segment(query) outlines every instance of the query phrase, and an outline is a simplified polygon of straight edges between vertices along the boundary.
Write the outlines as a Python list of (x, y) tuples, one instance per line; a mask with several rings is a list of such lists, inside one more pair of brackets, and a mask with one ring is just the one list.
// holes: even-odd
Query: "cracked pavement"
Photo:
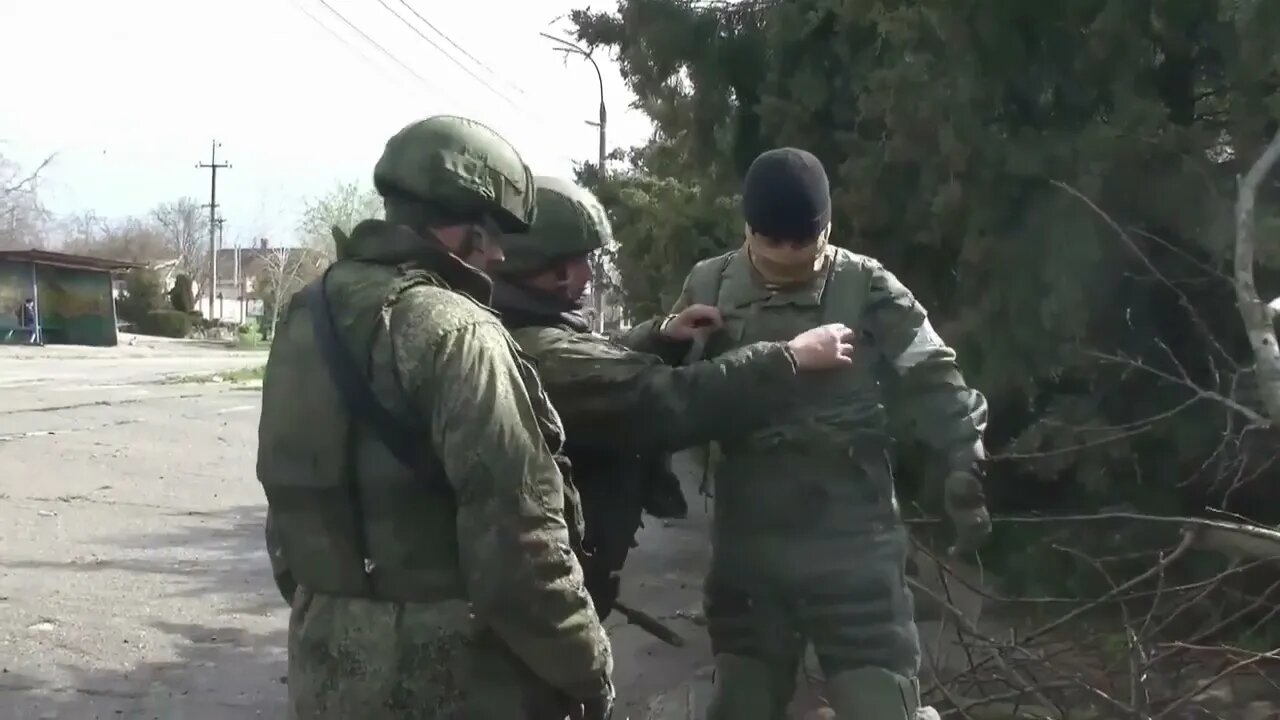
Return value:
[[(8, 720), (223, 720), (284, 717), (286, 610), (277, 595), (262, 546), (263, 494), (253, 474), (259, 399), (256, 387), (221, 383), (170, 383), (164, 379), (252, 367), (266, 361), (264, 352), (235, 353), (193, 344), (155, 341), (112, 349), (0, 348), (0, 716)], [(616, 652), (616, 681), (623, 715), (640, 720), (654, 697), (680, 687), (709, 661), (705, 633), (687, 618), (698, 608), (707, 543), (702, 505), (695, 500), (690, 520), (664, 524), (649, 519), (624, 581), (624, 600), (662, 619), (687, 639), (686, 648), (672, 648), (616, 616), (609, 621)]]

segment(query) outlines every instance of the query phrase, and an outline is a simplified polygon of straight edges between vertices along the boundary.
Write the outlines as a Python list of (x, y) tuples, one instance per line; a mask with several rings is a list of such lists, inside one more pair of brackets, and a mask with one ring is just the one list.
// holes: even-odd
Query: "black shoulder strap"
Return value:
[(398, 461), (415, 471), (422, 468), (424, 455), (419, 450), (424, 439), (415, 434), (409, 424), (397, 418), (378, 401), (365, 375), (361, 373), (348, 350), (338, 335), (324, 289), (328, 270), (319, 280), (304, 290), (307, 305), (311, 315), (313, 331), (317, 344), (330, 376), (351, 416), (368, 422), (380, 440)]

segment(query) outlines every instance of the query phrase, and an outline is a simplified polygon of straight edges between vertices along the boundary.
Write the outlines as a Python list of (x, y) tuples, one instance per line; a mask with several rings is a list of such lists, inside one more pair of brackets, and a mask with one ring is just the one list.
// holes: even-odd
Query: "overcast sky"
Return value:
[[(193, 167), (208, 160), (213, 138), (221, 143), (219, 159), (234, 166), (219, 173), (218, 196), (226, 222), (226, 244), (263, 234), (284, 241), (292, 236), (303, 199), (320, 194), (340, 181), (370, 182), (372, 167), (388, 137), (411, 120), (442, 113), (465, 115), (489, 124), (513, 142), (538, 174), (567, 175), (572, 162), (596, 158), (597, 131), (583, 122), (597, 115), (598, 93), (594, 70), (580, 58), (563, 59), (538, 32), (565, 28), (557, 19), (587, 0), (0, 0), (0, 134), (6, 155), (30, 166), (57, 152), (42, 187), (46, 203), (58, 214), (92, 210), (111, 218), (144, 213), (158, 203), (187, 195), (208, 201), (210, 171)], [(611, 59), (602, 57), (611, 147), (640, 144), (650, 133), (648, 119), (628, 107), (632, 98)], [(410, 11), (410, 7), (438, 29), (434, 31)]]

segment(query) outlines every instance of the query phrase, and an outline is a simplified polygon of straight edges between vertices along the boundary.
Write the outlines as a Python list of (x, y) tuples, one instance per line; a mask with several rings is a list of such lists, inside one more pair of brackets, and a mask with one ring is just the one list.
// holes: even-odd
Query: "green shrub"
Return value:
[(193, 317), (190, 313), (180, 312), (176, 310), (153, 310), (147, 314), (139, 324), (139, 328), (143, 334), (174, 338), (184, 338), (190, 335), (195, 325)]
[(169, 292), (169, 299), (173, 309), (180, 312), (189, 313), (195, 310), (195, 300), (192, 279), (187, 274), (179, 274), (175, 279), (174, 286)]
[(158, 274), (153, 270), (146, 268), (139, 268), (128, 271), (124, 278), (125, 287), (116, 304), (117, 313), (120, 319), (140, 326), (149, 313), (163, 308), (163, 284)]
[(257, 347), (264, 342), (263, 334), (260, 327), (256, 321), (250, 321), (236, 328), (236, 343), (238, 347), (249, 348), (253, 348)]

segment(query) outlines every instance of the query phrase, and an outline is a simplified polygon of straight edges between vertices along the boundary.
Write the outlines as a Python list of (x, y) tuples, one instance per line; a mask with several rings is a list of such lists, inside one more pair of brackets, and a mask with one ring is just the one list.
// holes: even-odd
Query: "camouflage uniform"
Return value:
[(296, 295), (278, 326), (265, 374), (257, 472), (270, 504), (268, 547), (278, 582), (293, 606), (289, 628), (289, 701), (291, 718), (562, 720), (571, 697), (584, 700), (610, 694), (611, 653), (571, 549), (571, 529), (580, 528), (571, 486), (552, 457), (564, 441), (561, 426), (534, 373), (486, 303), (491, 290), (488, 278), (412, 228), (487, 223), (507, 231), (523, 231), (534, 213), (530, 173), (513, 148), (487, 128), (459, 118), (436, 117), (409, 126), (391, 139), (375, 171), (375, 184), (387, 201), (388, 221), (366, 220), (339, 244), (340, 255), (321, 286), (339, 335), (354, 356), (381, 405), (421, 435), (423, 460), (410, 467), (396, 458), (365, 418), (351, 416), (321, 360), (311, 322), (313, 295)]
[(988, 410), (982, 395), (965, 385), (951, 349), (933, 332), (924, 309), (904, 286), (876, 260), (828, 245), (819, 252), (811, 280), (778, 288), (764, 283), (745, 247), (695, 265), (672, 312), (694, 303), (718, 305), (725, 325), (706, 342), (705, 357), (719, 357), (751, 343), (777, 341), (822, 324), (840, 322), (857, 331), (853, 366), (818, 377), (800, 391), (797, 406), (763, 429), (720, 443), (721, 459), (717, 465), (712, 565), (705, 585), (705, 607), (716, 663), (716, 687), (708, 720), (771, 720), (784, 717), (805, 643), (812, 643), (827, 681), (827, 697), (839, 717), (854, 720), (906, 720), (921, 712), (917, 680), (921, 653), (905, 571), (909, 537), (900, 517), (891, 468), (885, 389), (892, 386), (899, 411), (928, 446), (945, 456), (957, 477), (976, 472)]
[[(590, 331), (575, 301), (531, 288), (520, 280), (554, 267), (559, 260), (585, 255), (605, 245), (611, 234), (610, 223), (593, 195), (567, 181), (536, 177), (538, 215), (529, 234), (503, 237), (504, 261), (496, 268), (494, 303), (521, 349), (536, 359), (539, 375), (567, 430), (566, 452), (572, 463), (576, 486), (582, 495), (586, 526), (585, 547), (591, 556), (586, 565), (588, 587), (602, 618), (609, 614), (617, 593), (618, 576), (641, 523), (642, 508), (655, 515), (653, 484), (679, 482), (668, 472), (661, 453), (741, 434), (763, 425), (771, 416), (791, 403), (798, 385), (795, 362), (784, 342), (753, 343), (724, 354), (714, 361), (672, 368), (685, 346), (666, 340), (657, 331), (658, 320), (646, 322), (616, 342)], [(678, 485), (666, 491), (680, 493)]]

